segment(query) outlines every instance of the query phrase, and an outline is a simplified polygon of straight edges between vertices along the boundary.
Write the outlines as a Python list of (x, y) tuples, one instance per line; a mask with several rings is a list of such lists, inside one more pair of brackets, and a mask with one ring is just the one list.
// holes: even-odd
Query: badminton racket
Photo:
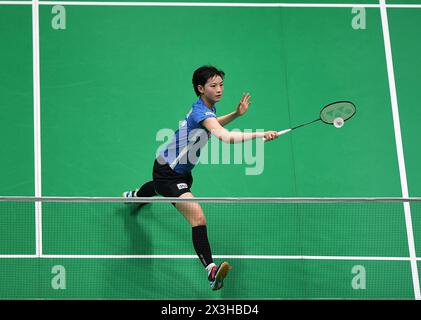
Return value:
[[(347, 101), (336, 101), (325, 106), (321, 109), (319, 118), (299, 125), (291, 128), (276, 132), (278, 136), (285, 134), (291, 131), (311, 124), (316, 122), (321, 121), (326, 124), (333, 125), (338, 128), (342, 127), (345, 121), (349, 120), (356, 112), (356, 107), (353, 102)], [(267, 139), (263, 138), (264, 142)]]

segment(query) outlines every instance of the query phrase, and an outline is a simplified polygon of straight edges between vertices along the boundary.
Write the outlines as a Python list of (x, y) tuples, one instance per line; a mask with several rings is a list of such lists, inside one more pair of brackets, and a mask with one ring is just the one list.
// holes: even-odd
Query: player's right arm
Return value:
[(260, 138), (265, 138), (266, 142), (277, 138), (277, 131), (255, 132), (231, 132), (221, 126), (217, 119), (212, 117), (213, 118), (208, 118), (202, 121), (202, 125), (213, 135), (217, 137), (220, 140), (226, 143), (237, 143), (253, 139)]

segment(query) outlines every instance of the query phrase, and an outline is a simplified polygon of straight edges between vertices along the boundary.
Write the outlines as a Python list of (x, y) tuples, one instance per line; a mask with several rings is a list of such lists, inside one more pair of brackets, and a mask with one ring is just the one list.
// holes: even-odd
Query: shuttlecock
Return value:
[(337, 128), (341, 128), (344, 124), (344, 120), (342, 118), (338, 117), (339, 118), (335, 118), (333, 122), (334, 126)]

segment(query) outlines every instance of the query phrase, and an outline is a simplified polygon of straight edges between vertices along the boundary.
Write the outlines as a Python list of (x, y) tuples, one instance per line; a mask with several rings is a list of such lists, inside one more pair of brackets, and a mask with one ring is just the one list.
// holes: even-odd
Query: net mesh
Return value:
[[(348, 298), (413, 298), (412, 278), (403, 202), (278, 202), (256, 201), (200, 202), (207, 220), (208, 234), (215, 262), (228, 261), (233, 267), (218, 297), (231, 299)], [(0, 201), (1, 220), (0, 225), (0, 298), (47, 298), (198, 299), (215, 298), (215, 293), (210, 290), (206, 275), (192, 245), (191, 226), (169, 202), (154, 202), (140, 208), (136, 203), (88, 201), (78, 202), (71, 201), (42, 202), (41, 228), (36, 226), (34, 202)], [(415, 236), (421, 231), (420, 202), (410, 202)], [(36, 257), (37, 247), (42, 254)]]

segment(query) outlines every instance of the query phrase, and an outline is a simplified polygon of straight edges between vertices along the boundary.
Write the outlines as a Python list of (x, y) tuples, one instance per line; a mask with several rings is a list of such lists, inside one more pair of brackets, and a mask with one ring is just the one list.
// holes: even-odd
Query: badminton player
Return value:
[[(227, 143), (236, 143), (258, 138), (263, 138), (267, 141), (277, 138), (277, 131), (255, 132), (230, 132), (223, 127), (238, 117), (244, 115), (251, 104), (250, 100), (251, 96), (247, 93), (243, 94), (238, 105), (234, 111), (223, 116), (217, 117), (216, 104), (221, 100), (224, 90), (224, 72), (212, 66), (203, 66), (194, 71), (192, 81), (194, 90), (198, 98), (188, 113), (168, 145), (160, 152), (153, 165), (153, 180), (146, 183), (136, 190), (124, 192), (123, 196), (127, 198), (140, 197), (152, 197), (158, 195), (165, 197), (194, 198), (191, 190), (193, 179), (191, 172), (197, 162), (200, 155), (200, 150), (207, 142), (210, 136), (214, 135), (220, 140)], [(214, 263), (208, 238), (205, 215), (199, 203), (193, 202), (178, 202), (173, 204), (183, 215), (192, 227), (192, 239), (194, 248), (207, 272), (209, 282), (212, 290), (217, 290), (223, 287), (223, 281), (231, 267), (227, 262), (223, 262), (219, 266)]]

